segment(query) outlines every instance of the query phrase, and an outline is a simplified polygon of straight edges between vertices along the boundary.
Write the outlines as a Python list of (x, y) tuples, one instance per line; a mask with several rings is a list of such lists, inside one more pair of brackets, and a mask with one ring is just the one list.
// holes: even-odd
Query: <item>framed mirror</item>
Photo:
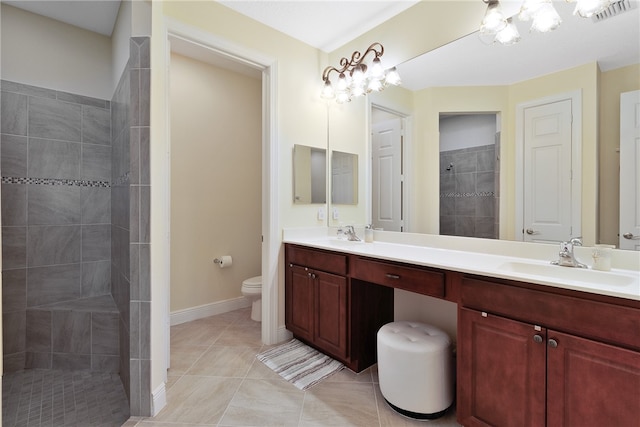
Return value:
[(293, 200), (294, 204), (326, 204), (327, 166), (326, 149), (295, 144), (293, 150)]
[(357, 154), (335, 151), (331, 151), (331, 203), (334, 205), (356, 205), (358, 202), (358, 158)]

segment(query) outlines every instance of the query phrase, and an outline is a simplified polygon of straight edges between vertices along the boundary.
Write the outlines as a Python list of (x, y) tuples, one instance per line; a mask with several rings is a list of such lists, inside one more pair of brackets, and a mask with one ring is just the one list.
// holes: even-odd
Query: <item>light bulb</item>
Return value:
[(554, 30), (559, 27), (559, 26), (562, 21), (559, 15), (553, 6), (550, 1), (542, 3), (537, 11), (533, 17), (533, 21), (532, 23), (531, 30), (542, 32), (548, 32)]
[(344, 91), (347, 89), (348, 85), (347, 79), (344, 73), (340, 73), (337, 84), (337, 91)]
[(401, 79), (399, 74), (397, 71), (396, 67), (392, 67), (387, 73), (385, 79), (385, 84), (396, 85), (402, 84), (401, 83)]
[(506, 25), (506, 19), (497, 0), (490, 0), (488, 5), (487, 10), (483, 19), (480, 26), (480, 32), (484, 34), (494, 34), (503, 29)]
[(338, 93), (336, 97), (336, 102), (340, 104), (347, 103), (345, 102), (350, 102), (351, 98), (350, 100), (349, 94), (345, 91), (338, 92)]
[(384, 70), (378, 57), (377, 57), (373, 59), (371, 68), (370, 72), (370, 76), (373, 78), (379, 78), (383, 76), (384, 74)]
[(545, 3), (545, 0), (524, 0), (519, 12), (518, 17), (521, 21), (528, 21), (532, 19), (535, 15), (538, 9), (540, 8), (541, 4)]
[(509, 45), (517, 43), (520, 39), (520, 35), (516, 27), (511, 18), (507, 19), (507, 26), (496, 34), (496, 41), (504, 45)]
[(358, 85), (364, 82), (366, 77), (366, 66), (362, 64), (361, 64), (354, 69), (352, 76), (352, 81), (354, 85)]
[(380, 91), (382, 88), (382, 83), (380, 79), (374, 79), (372, 78), (369, 82), (367, 89), (368, 92), (376, 91)]
[(335, 97), (335, 93), (329, 79), (326, 79), (321, 92), (321, 98), (326, 99), (332, 99)]

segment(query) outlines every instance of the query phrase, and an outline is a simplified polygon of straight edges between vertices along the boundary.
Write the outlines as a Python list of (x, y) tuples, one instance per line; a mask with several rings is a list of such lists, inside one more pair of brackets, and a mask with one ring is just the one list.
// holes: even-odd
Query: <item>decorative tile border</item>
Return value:
[(117, 178), (116, 179), (112, 184), (112, 186), (117, 186), (121, 185), (126, 184), (129, 182), (130, 178), (130, 173), (129, 171)]
[(76, 180), (68, 179), (58, 179), (36, 178), (6, 177), (1, 177), (1, 184), (25, 184), (48, 185), (73, 186), (90, 187), (99, 187), (108, 188), (112, 185), (107, 181)]
[(470, 197), (493, 197), (495, 196), (495, 192), (485, 192), (465, 193), (461, 193), (454, 192), (450, 193), (444, 193), (440, 194), (440, 198), (449, 198)]

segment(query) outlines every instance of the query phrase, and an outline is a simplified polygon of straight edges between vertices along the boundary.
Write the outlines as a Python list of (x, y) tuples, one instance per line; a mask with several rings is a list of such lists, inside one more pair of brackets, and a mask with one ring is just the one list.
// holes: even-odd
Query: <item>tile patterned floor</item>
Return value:
[(215, 426), (396, 426), (457, 426), (453, 409), (440, 419), (427, 422), (421, 422), (402, 417), (389, 408), (380, 394), (375, 366), (357, 375), (346, 369), (306, 391), (301, 391), (280, 377), (256, 359), (256, 354), (268, 347), (261, 344), (259, 323), (250, 320), (250, 310), (244, 309), (171, 327), (171, 366), (167, 388), (167, 406), (154, 418), (129, 418), (124, 427)]
[(120, 379), (117, 374), (82, 371), (76, 372), (34, 369), (5, 374), (2, 379), (3, 393), (2, 426), (55, 426), (96, 426), (113, 427), (120, 426), (129, 419), (129, 405)]

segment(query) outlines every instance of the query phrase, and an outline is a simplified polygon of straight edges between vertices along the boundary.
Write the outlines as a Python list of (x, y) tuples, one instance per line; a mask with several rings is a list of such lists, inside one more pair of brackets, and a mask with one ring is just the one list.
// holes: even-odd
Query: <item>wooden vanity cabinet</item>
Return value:
[(376, 335), (379, 328), (386, 323), (393, 321), (393, 289), (366, 283), (349, 277), (349, 257), (344, 254), (294, 245), (285, 244), (286, 275), (285, 280), (285, 326), (297, 338), (342, 362), (351, 370), (359, 372), (375, 363), (376, 359)]
[(287, 273), (289, 277), (286, 283), (286, 327), (299, 338), (310, 343), (330, 354), (343, 359), (348, 358), (347, 333), (347, 281), (346, 277), (333, 274), (296, 265), (290, 264)]
[(637, 308), (584, 298), (566, 293), (559, 294), (471, 277), (464, 277), (462, 281), (458, 325), (458, 421), (465, 426), (491, 426), (508, 425), (531, 426), (623, 426), (640, 425), (640, 312)]

